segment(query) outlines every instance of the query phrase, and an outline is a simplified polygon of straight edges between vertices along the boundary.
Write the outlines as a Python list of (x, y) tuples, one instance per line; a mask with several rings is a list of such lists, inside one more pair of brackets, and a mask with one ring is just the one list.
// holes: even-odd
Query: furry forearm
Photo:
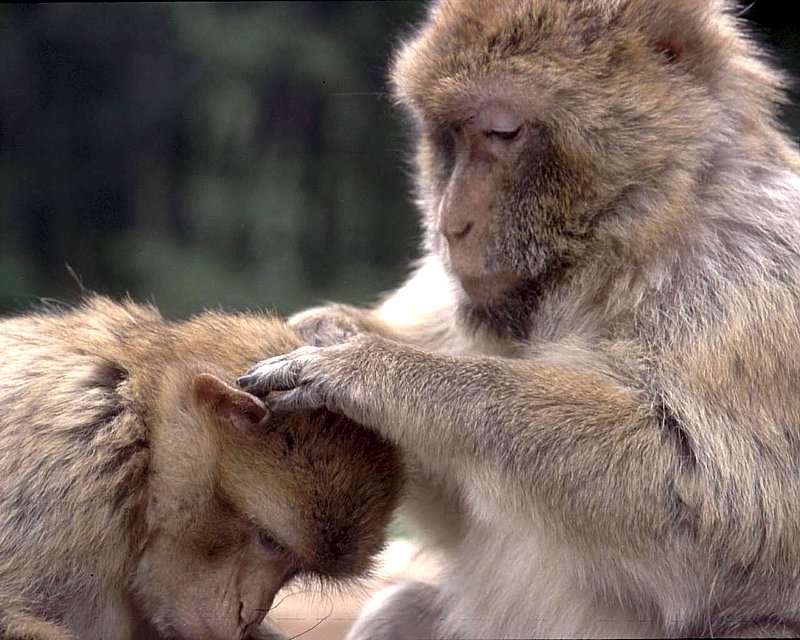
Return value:
[(433, 469), (448, 469), (467, 488), (490, 495), (509, 493), (533, 510), (544, 509), (562, 522), (591, 522), (596, 536), (598, 520), (608, 522), (603, 535), (624, 535), (629, 526), (655, 531), (667, 523), (672, 502), (668, 492), (680, 471), (677, 453), (646, 406), (637, 400), (632, 392), (590, 368), (583, 369), (526, 361), (513, 361), (491, 357), (461, 357), (432, 353), (368, 335), (336, 347), (299, 352), (255, 369), (249, 381), (260, 379), (262, 388), (291, 390), (276, 402), (292, 406), (326, 405), (372, 427)]

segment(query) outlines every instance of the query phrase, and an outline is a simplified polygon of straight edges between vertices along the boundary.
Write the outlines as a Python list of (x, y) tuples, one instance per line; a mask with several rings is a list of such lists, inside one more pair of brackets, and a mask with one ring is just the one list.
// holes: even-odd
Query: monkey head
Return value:
[[(530, 300), (574, 263), (590, 258), (600, 242), (614, 251), (653, 250), (643, 238), (681, 232), (681, 219), (654, 219), (647, 211), (667, 203), (678, 213), (725, 132), (757, 126), (773, 111), (770, 83), (747, 81), (773, 73), (755, 62), (750, 46), (737, 32), (723, 0), (443, 0), (433, 5), (423, 27), (400, 48), (392, 64), (391, 81), (396, 99), (408, 112), (418, 134), (415, 168), (417, 197), (423, 216), (427, 250), (439, 256), (466, 293), (466, 304), (487, 309), (496, 306), (503, 324), (503, 305), (517, 304), (519, 313), (531, 312)], [(516, 333), (525, 327), (498, 327)]]
[(279, 589), (293, 577), (344, 579), (362, 575), (369, 569), (371, 557), (382, 547), (386, 528), (398, 498), (402, 466), (396, 451), (376, 434), (325, 411), (273, 415), (261, 400), (225, 382), (218, 376), (203, 372), (176, 378), (173, 409), (165, 409), (161, 427), (152, 434), (150, 502), (147, 511), (147, 527), (151, 533), (136, 574), (134, 590), (140, 609), (166, 637), (197, 640), (231, 640), (241, 638), (249, 627), (261, 623)]

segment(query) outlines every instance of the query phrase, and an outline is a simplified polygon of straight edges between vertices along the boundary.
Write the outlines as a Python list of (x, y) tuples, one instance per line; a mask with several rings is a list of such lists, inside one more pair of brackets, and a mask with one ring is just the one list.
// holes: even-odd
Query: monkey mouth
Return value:
[(503, 298), (511, 291), (517, 289), (522, 281), (521, 277), (515, 274), (505, 272), (503, 273), (486, 273), (478, 275), (468, 275), (455, 273), (464, 291), (470, 299), (476, 302), (487, 303)]
[(469, 293), (467, 299), (459, 303), (459, 311), (463, 319), (471, 326), (486, 328), (496, 335), (520, 341), (528, 341), (534, 316), (538, 308), (542, 293), (542, 285), (538, 281), (522, 278), (511, 279), (514, 284), (507, 284), (501, 289), (494, 291), (491, 296), (484, 298), (471, 297)]

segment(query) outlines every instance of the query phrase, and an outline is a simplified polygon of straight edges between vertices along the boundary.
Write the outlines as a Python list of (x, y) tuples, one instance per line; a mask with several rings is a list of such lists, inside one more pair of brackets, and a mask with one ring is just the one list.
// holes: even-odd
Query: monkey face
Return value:
[(727, 117), (712, 93), (723, 77), (714, 66), (728, 64), (720, 52), (727, 46), (725, 16), (708, 2), (651, 2), (647, 0), (458, 0), (434, 5), (423, 28), (398, 52), (390, 74), (397, 100), (408, 109), (417, 130), (416, 183), (429, 249), (440, 256), (474, 304), (488, 304), (515, 294), (542, 290), (540, 284), (596, 251), (599, 242), (624, 242), (627, 227), (648, 223), (635, 217), (643, 202), (671, 196), (682, 172), (702, 171), (716, 141), (706, 123)]
[(207, 519), (202, 527), (190, 526), (180, 538), (167, 534), (157, 537), (147, 548), (139, 564), (134, 587), (138, 595), (138, 606), (164, 637), (185, 640), (235, 640), (245, 637), (246, 632), (263, 621), (278, 591), (292, 576), (296, 569), (291, 555), (262, 539), (254, 528), (228, 521), (226, 527)]
[(264, 618), (278, 590), (295, 576), (322, 579), (347, 579), (364, 573), (385, 541), (385, 531), (400, 493), (401, 469), (397, 451), (374, 433), (326, 411), (273, 415), (261, 400), (205, 372), (193, 377), (185, 406), (176, 408), (168, 430), (153, 433), (151, 484), (147, 518), (151, 537), (138, 564), (134, 586), (135, 599), (145, 615), (166, 637), (197, 640), (235, 640)]

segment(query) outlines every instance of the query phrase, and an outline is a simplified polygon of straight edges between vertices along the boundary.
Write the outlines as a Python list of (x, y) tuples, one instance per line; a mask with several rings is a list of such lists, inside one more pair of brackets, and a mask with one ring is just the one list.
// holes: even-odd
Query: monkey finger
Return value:
[(325, 407), (324, 398), (318, 393), (306, 386), (302, 386), (277, 394), (270, 397), (268, 401), (269, 407), (275, 411), (284, 411), (311, 410)]
[(266, 395), (273, 391), (285, 391), (296, 387), (302, 373), (304, 361), (297, 359), (289, 359), (287, 355), (263, 361), (249, 371), (237, 381), (240, 387), (256, 395)]

